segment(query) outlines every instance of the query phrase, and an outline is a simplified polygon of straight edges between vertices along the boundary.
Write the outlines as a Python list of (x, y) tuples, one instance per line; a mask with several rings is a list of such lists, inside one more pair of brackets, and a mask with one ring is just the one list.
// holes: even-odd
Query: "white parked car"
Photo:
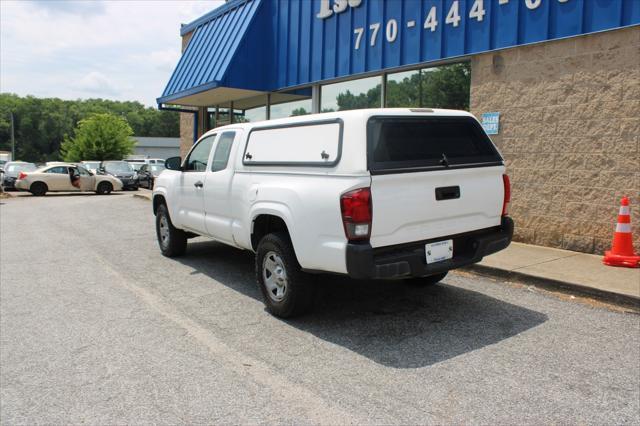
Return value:
[(286, 317), (301, 313), (310, 307), (313, 297), (313, 275), (323, 272), (345, 274), (358, 279), (406, 279), (415, 284), (430, 285), (441, 281), (449, 270), (480, 261), (484, 256), (506, 248), (512, 239), (513, 221), (506, 215), (511, 192), (501, 156), (476, 119), (465, 111), (420, 109), (369, 109), (297, 117), (257, 123), (232, 124), (209, 131), (196, 143), (183, 161), (176, 157), (167, 160), (167, 169), (156, 179), (153, 194), (153, 208), (160, 251), (168, 257), (185, 253), (188, 238), (197, 235), (207, 236), (230, 246), (255, 252), (256, 275), (267, 309), (277, 316)]
[(122, 190), (122, 182), (118, 179), (108, 175), (95, 175), (82, 166), (69, 163), (63, 163), (44, 167), (28, 173), (20, 172), (15, 185), (17, 189), (31, 192), (34, 196), (42, 196), (49, 192), (66, 192), (89, 191), (104, 195), (116, 191)]

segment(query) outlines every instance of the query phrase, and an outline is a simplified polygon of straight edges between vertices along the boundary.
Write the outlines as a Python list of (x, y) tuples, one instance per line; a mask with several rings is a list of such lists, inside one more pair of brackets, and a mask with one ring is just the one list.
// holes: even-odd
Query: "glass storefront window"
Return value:
[(310, 114), (312, 110), (312, 103), (311, 99), (305, 99), (301, 100), (271, 105), (270, 114), (270, 119), (282, 118)]
[[(205, 130), (209, 130), (217, 127), (225, 125), (230, 124), (230, 109), (226, 108), (220, 107), (218, 111), (218, 119), (216, 124), (216, 118), (215, 107), (211, 107), (207, 109), (206, 128)], [(234, 123), (239, 123), (247, 121), (241, 110), (235, 109), (233, 110), (234, 118)]]
[[(386, 107), (410, 108), (423, 107), (460, 109), (469, 110), (470, 80), (471, 71), (469, 62), (387, 74), (386, 97)], [(321, 87), (321, 111), (325, 112), (367, 108), (381, 108), (382, 75), (355, 80), (325, 85)], [(312, 100), (308, 98), (298, 100), (271, 104), (270, 118), (273, 119), (310, 114), (312, 110)], [(266, 106), (262, 105), (243, 111), (235, 110), (234, 122), (256, 122), (266, 120)], [(209, 128), (230, 123), (230, 108), (219, 107), (218, 123), (215, 123), (215, 108), (209, 108)], [(285, 100), (283, 95), (296, 95), (297, 98), (310, 96), (311, 88), (303, 88), (295, 91), (272, 94), (272, 96), (280, 96), (279, 101)]]
[(242, 119), (243, 122), (253, 122), (262, 121), (266, 120), (266, 106), (259, 107), (248, 109), (244, 111), (244, 116)]
[(386, 98), (386, 106), (391, 108), (402, 107), (423, 107), (421, 92), (422, 88), (420, 84), (423, 70), (416, 70), (412, 71), (402, 72), (387, 75)]
[(326, 85), (321, 87), (321, 111), (325, 112), (366, 108), (376, 108), (381, 106), (381, 84), (382, 80), (380, 76), (372, 77), (349, 81)]
[(230, 118), (229, 109), (227, 108), (219, 108), (218, 113), (218, 122), (214, 124), (217, 127), (231, 123), (230, 122)]
[(470, 78), (471, 72), (469, 63), (460, 63), (438, 67), (397, 73), (387, 75), (386, 107), (421, 107), (444, 108), (469, 110)]

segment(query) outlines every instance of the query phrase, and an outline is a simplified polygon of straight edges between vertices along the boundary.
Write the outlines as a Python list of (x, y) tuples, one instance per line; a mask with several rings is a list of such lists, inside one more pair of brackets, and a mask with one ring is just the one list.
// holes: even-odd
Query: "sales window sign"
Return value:
[(483, 113), (481, 116), (481, 123), (483, 128), (488, 135), (495, 135), (499, 133), (499, 122), (500, 112), (490, 112), (488, 113)]

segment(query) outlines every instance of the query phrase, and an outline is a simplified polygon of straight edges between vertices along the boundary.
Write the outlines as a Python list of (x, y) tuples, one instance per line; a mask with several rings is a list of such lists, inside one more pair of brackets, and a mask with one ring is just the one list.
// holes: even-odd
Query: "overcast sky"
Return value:
[(99, 0), (75, 1), (24, 1), (0, 0), (0, 91), (42, 97), (57, 97), (65, 99), (90, 98), (98, 97), (119, 100), (137, 100), (149, 106), (156, 106), (155, 98), (160, 96), (180, 55), (180, 24), (189, 22), (224, 3), (224, 0), (106, 1)]

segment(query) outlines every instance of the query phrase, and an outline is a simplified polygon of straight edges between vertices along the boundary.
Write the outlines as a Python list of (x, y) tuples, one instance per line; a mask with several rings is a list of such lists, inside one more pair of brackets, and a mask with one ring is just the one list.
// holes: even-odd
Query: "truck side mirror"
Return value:
[(166, 169), (171, 170), (181, 170), (181, 157), (177, 156), (175, 157), (171, 157), (165, 160), (165, 165)]

